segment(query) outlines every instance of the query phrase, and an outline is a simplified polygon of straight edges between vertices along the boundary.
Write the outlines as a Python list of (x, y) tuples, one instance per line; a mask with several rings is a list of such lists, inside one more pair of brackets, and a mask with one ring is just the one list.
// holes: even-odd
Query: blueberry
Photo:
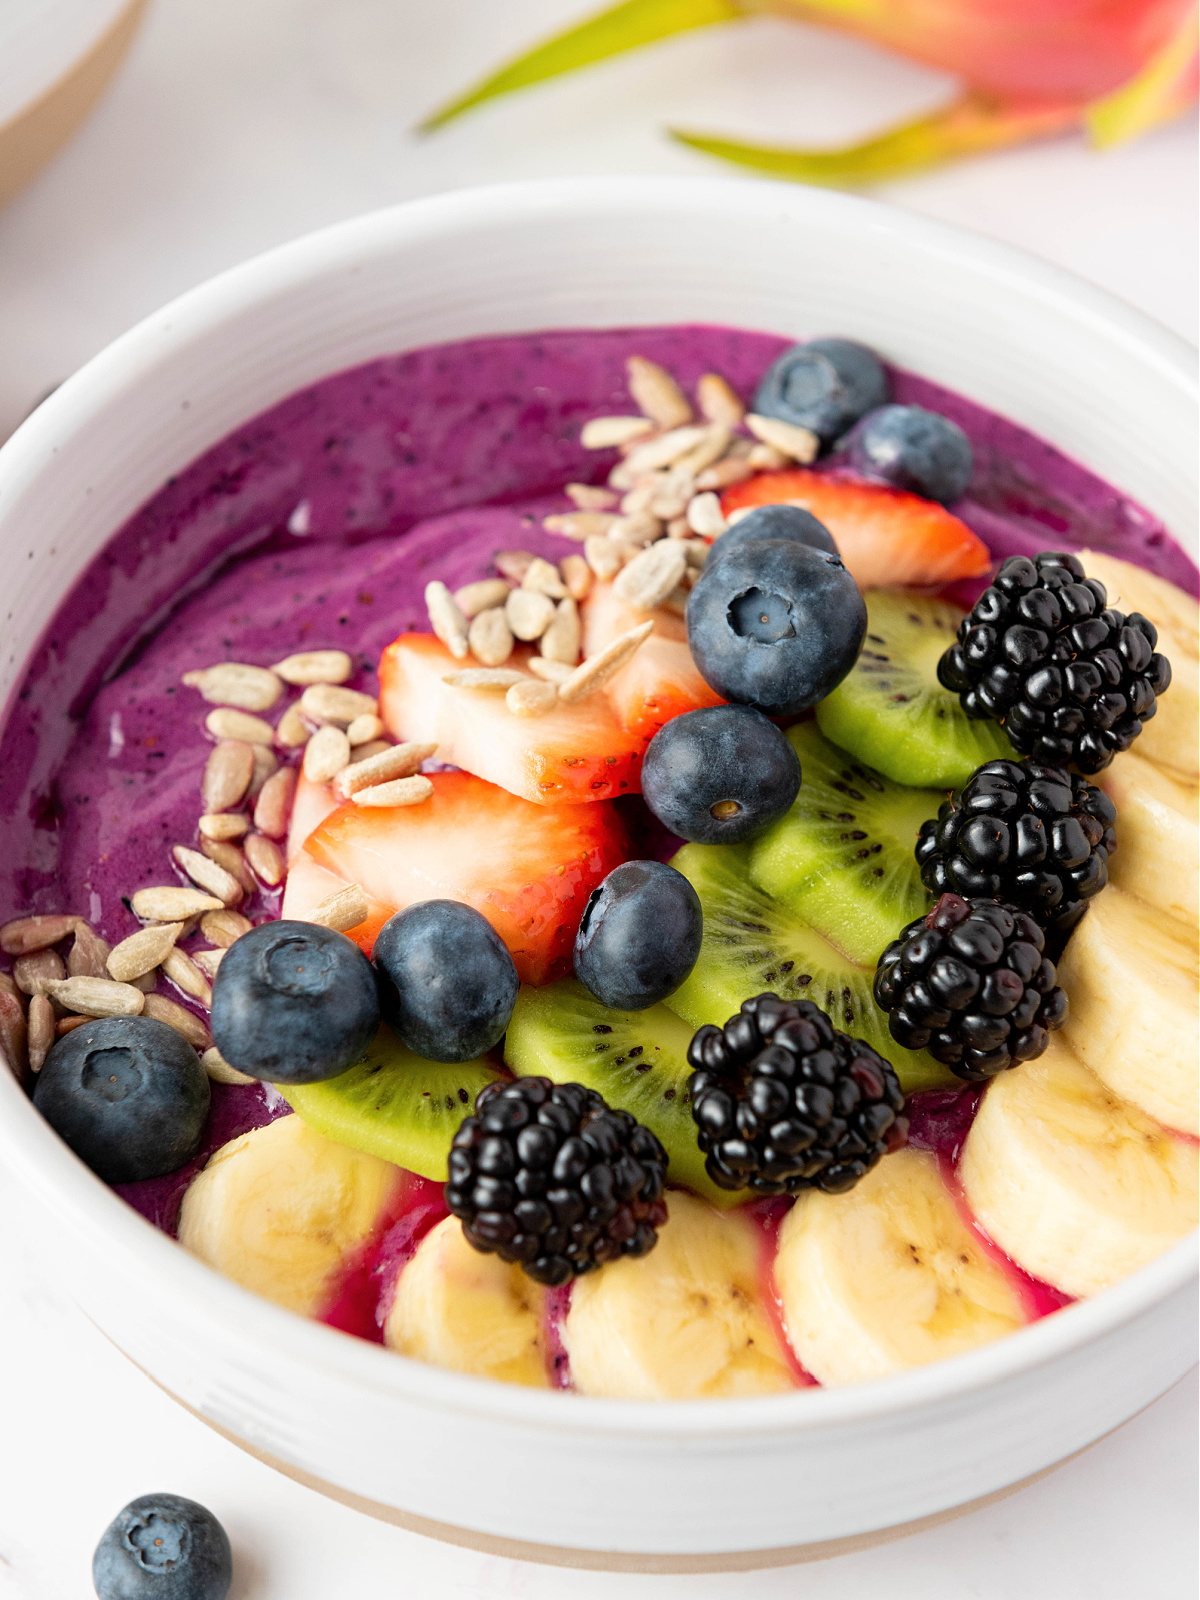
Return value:
[(755, 508), (714, 541), (709, 554), (710, 562), (748, 543), (767, 541), (790, 540), (835, 555), (840, 554), (831, 534), (815, 516), (799, 507), (787, 505), (766, 505)]
[(972, 444), (959, 426), (941, 414), (916, 406), (886, 405), (868, 414), (854, 429), (846, 446), (849, 463), (862, 478), (912, 492), (946, 504), (958, 499), (965, 491), (973, 471)]
[(160, 1021), (138, 1016), (95, 1020), (72, 1030), (53, 1046), (37, 1079), (33, 1097), (35, 1106), (70, 1148), (106, 1183), (128, 1183), (165, 1175), (185, 1165), (199, 1148), (210, 1103), (209, 1081), (194, 1049), (173, 1029)]
[(310, 1083), (337, 1076), (361, 1058), (379, 1028), (380, 1009), (374, 972), (362, 950), (343, 934), (305, 921), (277, 921), (260, 925), (237, 939), (224, 955), (213, 984), (211, 1030), (215, 1044), (226, 1061), (252, 1077), (280, 1083)]
[(687, 599), (687, 634), (694, 662), (707, 683), (726, 700), (755, 707), (770, 715), (792, 715), (813, 705), (831, 692), (853, 667), (866, 630), (867, 611), (860, 592), (839, 558), (794, 542), (774, 541), (748, 544), (706, 567)]
[(801, 788), (801, 766), (792, 744), (764, 714), (743, 704), (708, 707), (678, 716), (665, 724), (653, 738), (643, 759), (642, 796), (652, 813), (675, 834), (693, 842), (737, 844), (754, 836), (789, 809)]
[(422, 902), (396, 913), (382, 928), (373, 951), (379, 974), (385, 1018), (407, 1047), (428, 1060), (459, 1063), (475, 1058), (493, 1047), (503, 1037), (518, 994), (519, 980), (510, 954), (502, 939), (478, 911), (459, 902), (445, 899)]
[(591, 895), (581, 920), (573, 952), (576, 976), (600, 1002), (617, 1010), (634, 1011), (649, 1008), (675, 991), (691, 972), (699, 955), (703, 928), (702, 904), (690, 882), (672, 867), (656, 861), (629, 861), (614, 869)]
[(872, 351), (857, 342), (838, 338), (825, 338), (794, 346), (775, 361), (764, 376), (755, 395), (753, 408), (758, 414), (775, 417), (815, 432), (825, 446), (831, 444), (865, 413), (886, 403), (890, 388), (883, 367)]
[(98, 1600), (225, 1600), (232, 1584), (232, 1558), (229, 1540), (220, 1522), (205, 1507), (182, 1496), (164, 1493), (142, 1496), (130, 1502), (111, 1523), (100, 1540), (93, 1557), (92, 1578)]

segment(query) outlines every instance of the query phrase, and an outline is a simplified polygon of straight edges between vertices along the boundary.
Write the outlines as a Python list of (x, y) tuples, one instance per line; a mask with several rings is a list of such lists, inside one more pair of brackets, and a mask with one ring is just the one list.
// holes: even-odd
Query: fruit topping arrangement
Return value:
[[(0, 930), (14, 973), (0, 976), (0, 1043), (49, 1123), (103, 1180), (128, 1186), (177, 1176), (180, 1244), (275, 1303), (422, 1360), (505, 1381), (629, 1399), (761, 1394), (875, 1378), (979, 1346), (1137, 1269), (1196, 1223), (1196, 603), (1176, 588), (1110, 556), (1047, 551), (998, 563), (964, 517), (975, 466), (967, 433), (941, 413), (894, 402), (887, 368), (854, 341), (818, 338), (779, 355), (746, 407), (731, 383), (708, 372), (691, 399), (665, 368), (636, 356), (627, 365), (635, 412), (590, 417), (580, 435), (597, 468), (541, 519), (561, 556), (504, 548), (465, 585), (422, 578), (429, 631), (410, 628), (382, 650), (374, 696), (347, 651), (315, 648), (268, 666), (226, 660), (182, 677), (212, 707), (197, 838), (171, 851), (178, 882), (141, 889), (126, 902), (139, 926), (111, 950), (80, 917), (23, 917)], [(157, 995), (161, 975), (192, 1004)]]

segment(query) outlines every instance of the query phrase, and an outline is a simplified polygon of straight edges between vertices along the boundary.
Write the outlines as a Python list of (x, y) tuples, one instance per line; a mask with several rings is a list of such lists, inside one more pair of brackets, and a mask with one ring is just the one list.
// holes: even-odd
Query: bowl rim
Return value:
[[(1197, 1233), (1113, 1287), (974, 1351), (863, 1384), (748, 1399), (673, 1401), (658, 1405), (530, 1389), (433, 1367), (296, 1315), (248, 1291), (192, 1257), (94, 1176), (52, 1132), (10, 1072), (0, 1072), (0, 1145), (15, 1182), (102, 1251), (117, 1249), (151, 1263), (159, 1290), (167, 1287), (202, 1319), (381, 1398), (523, 1426), (587, 1436), (752, 1438), (823, 1431), (951, 1402), (1062, 1358), (1118, 1329), (1185, 1287), (1197, 1272)], [(354, 217), (269, 250), (198, 285), (139, 323), (101, 351), (40, 405), (0, 449), (0, 520), (31, 481), (49, 468), (63, 441), (161, 362), (248, 309), (322, 273), (429, 238), (545, 213), (621, 209), (660, 216), (665, 208), (723, 216), (791, 210), (813, 221), (876, 234), (880, 229), (935, 254), (968, 261), (1000, 281), (1013, 281), (1133, 352), (1175, 388), (1181, 402), (1196, 401), (1193, 347), (1145, 314), (1069, 272), (979, 234), (857, 196), (735, 178), (600, 177), (525, 181), (458, 190)]]

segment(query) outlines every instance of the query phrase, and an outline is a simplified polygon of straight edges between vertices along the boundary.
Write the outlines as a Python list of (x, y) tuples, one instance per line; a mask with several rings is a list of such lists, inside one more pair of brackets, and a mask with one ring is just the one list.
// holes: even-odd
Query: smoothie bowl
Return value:
[(795, 1559), (998, 1492), (1087, 1444), (1167, 1388), (1188, 1367), (1195, 1216), (1196, 582), (1188, 368), (1167, 336), (1089, 290), (990, 246), (853, 200), (757, 186), (619, 181), (454, 195), (331, 230), (216, 280), (133, 332), (56, 394), (4, 449), (0, 536), (15, 581), (4, 666), (3, 1076), (0, 1131), (15, 1204), (88, 1315), (145, 1370), (205, 1418), (303, 1480), (412, 1525), (556, 1558), (676, 1565)]

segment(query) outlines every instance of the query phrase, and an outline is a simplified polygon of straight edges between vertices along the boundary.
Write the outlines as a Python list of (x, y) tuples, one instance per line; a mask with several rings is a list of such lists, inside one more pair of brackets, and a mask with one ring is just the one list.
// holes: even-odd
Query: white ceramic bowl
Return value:
[[(369, 216), (278, 249), (191, 292), (117, 341), (46, 401), (0, 452), (0, 569), (8, 575), (0, 695), (6, 698), (65, 589), (116, 527), (172, 473), (252, 414), (324, 375), (388, 352), (475, 335), (555, 327), (710, 321), (791, 334), (845, 333), (1035, 430), (1146, 504), (1195, 550), (1195, 395), (1187, 349), (1154, 324), (1091, 287), (990, 242), (858, 199), (764, 183), (620, 179), (525, 184), (449, 195)], [(117, 1199), (60, 1143), (7, 1074), (0, 1072), (0, 1161), (11, 1175), (22, 1223), (43, 1242), (47, 1271), (134, 1362), (203, 1417), (306, 1482), (425, 1530), (563, 1561), (655, 1568), (793, 1560), (999, 1492), (1084, 1447), (1163, 1393), (1194, 1361), (1195, 1243), (1187, 1241), (1116, 1288), (974, 1353), (878, 1383), (764, 1399), (655, 1405), (592, 1400), (493, 1384), (414, 1363), (278, 1309), (201, 1266)]]

